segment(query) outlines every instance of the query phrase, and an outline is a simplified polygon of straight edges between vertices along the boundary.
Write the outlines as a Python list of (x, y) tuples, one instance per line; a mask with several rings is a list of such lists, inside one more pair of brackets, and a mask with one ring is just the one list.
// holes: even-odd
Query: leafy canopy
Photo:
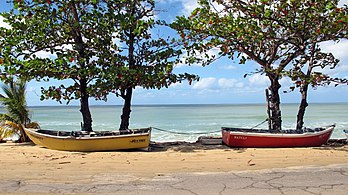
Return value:
[(47, 89), (42, 89), (43, 94), (41, 99), (46, 99), (51, 98), (59, 101), (64, 100), (68, 101), (80, 98), (81, 94), (80, 86), (84, 84), (88, 85), (87, 92), (91, 97), (105, 97), (106, 93), (99, 90), (95, 83), (95, 79), (100, 77), (106, 66), (112, 66), (106, 63), (105, 59), (112, 58), (113, 43), (112, 41), (113, 25), (108, 19), (106, 15), (110, 14), (107, 5), (101, 1), (88, 1), (84, 0), (72, 1), (57, 1), (48, 2), (46, 1), (13, 1), (16, 10), (3, 14), (12, 28), (10, 29), (2, 30), (6, 47), (3, 52), (6, 57), (4, 60), (5, 67), (3, 72), (9, 75), (23, 75), (40, 80), (49, 81), (50, 79), (63, 80), (70, 80), (67, 84), (63, 84), (59, 86), (52, 86)]
[(38, 80), (49, 81), (50, 79), (71, 81), (58, 86), (54, 85), (47, 88), (42, 88), (42, 100), (50, 98), (60, 101), (64, 100), (68, 102), (81, 97), (81, 84), (86, 83), (89, 96), (101, 100), (106, 100), (110, 91), (121, 95), (123, 88), (140, 86), (148, 89), (166, 87), (173, 83), (186, 79), (195, 80), (199, 77), (185, 73), (177, 75), (173, 73), (174, 64), (179, 62), (179, 57), (182, 53), (180, 47), (169, 38), (153, 38), (152, 29), (158, 26), (165, 26), (164, 21), (154, 21), (154, 1), (150, 0), (142, 1), (133, 1), (115, 0), (111, 1), (99, 0), (90, 1), (86, 0), (65, 1), (61, 0), (49, 1), (13, 1), (15, 10), (2, 14), (10, 25), (12, 29), (1, 29), (0, 33), (4, 39), (0, 40), (5, 47), (1, 52), (4, 56), (0, 59), (4, 67), (2, 72), (5, 78), (12, 75), (22, 75)]
[(168, 28), (167, 24), (163, 21), (159, 20), (155, 20), (154, 11), (155, 13), (155, 2), (152, 0), (136, 0), (134, 1), (126, 1), (122, 3), (109, 3), (115, 17), (117, 25), (114, 28), (115, 42), (118, 49), (115, 53), (116, 58), (112, 58), (110, 62), (113, 66), (107, 67), (106, 73), (96, 82), (107, 83), (106, 87), (113, 90), (114, 93), (124, 98), (126, 88), (134, 88), (138, 86), (148, 89), (159, 89), (163, 87), (168, 87), (172, 84), (187, 79), (192, 81), (199, 78), (195, 75), (185, 73), (181, 74), (177, 74), (173, 73), (174, 65), (180, 62), (180, 58), (182, 54), (182, 46), (172, 38), (164, 35), (156, 34), (156, 30)]
[(260, 71), (271, 71), (279, 73), (293, 60), (304, 52), (310, 44), (332, 40), (337, 40), (346, 36), (347, 26), (347, 8), (337, 8), (337, 0), (333, 1), (329, 0), (313, 0), (269, 1), (264, 0), (258, 1), (242, 1), (202, 0), (199, 1), (200, 7), (194, 10), (189, 18), (181, 16), (177, 20), (173, 25), (181, 34), (182, 40), (186, 42), (187, 46), (192, 53), (205, 52), (214, 47), (220, 47), (220, 55), (225, 55), (233, 59), (237, 53), (241, 63), (245, 63), (248, 60), (252, 60), (261, 65)]
[[(249, 60), (253, 61), (261, 66), (255, 72), (265, 74), (270, 80), (269, 90), (270, 90), (271, 113), (272, 129), (281, 129), (281, 118), (279, 89), (281, 88), (279, 81), (283, 76), (290, 76), (296, 81), (299, 79), (306, 79), (300, 71), (301, 67), (301, 58), (306, 58), (311, 55), (315, 66), (337, 65), (336, 60), (332, 60), (330, 55), (325, 55), (319, 52), (317, 44), (327, 41), (336, 41), (347, 37), (348, 24), (347, 7), (337, 8), (338, 0), (274, 0), (270, 1), (266, 0), (252, 0), (248, 1), (242, 0), (229, 1), (217, 0), (199, 0), (200, 7), (196, 8), (188, 18), (183, 16), (179, 17), (172, 25), (181, 35), (181, 38), (189, 51), (191, 62), (203, 62), (203, 65), (209, 64), (217, 57), (222, 56), (226, 56), (232, 59), (237, 56), (242, 64)], [(219, 56), (213, 56), (205, 55), (208, 60), (200, 57), (199, 53), (206, 53), (213, 48), (220, 48)], [(309, 80), (316, 81), (310, 76)], [(311, 52), (312, 48), (314, 48), (315, 53)]]

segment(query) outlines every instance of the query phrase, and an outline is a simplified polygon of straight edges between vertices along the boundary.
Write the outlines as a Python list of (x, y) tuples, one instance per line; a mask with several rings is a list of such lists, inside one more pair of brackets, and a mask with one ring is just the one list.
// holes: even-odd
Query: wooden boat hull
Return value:
[(285, 133), (270, 133), (252, 132), (236, 131), (236, 127), (232, 132), (230, 128), (222, 127), (222, 132), (223, 142), (227, 145), (231, 147), (250, 147), (254, 148), (261, 147), (269, 148), (292, 147), (311, 147), (320, 146), (326, 143), (330, 137), (333, 131), (335, 126), (331, 125), (320, 131), (301, 133), (291, 133), (293, 134)]
[[(50, 149), (68, 151), (79, 151), (83, 152), (100, 151), (107, 151), (127, 149), (147, 148), (149, 147), (151, 132), (151, 128), (143, 129), (145, 131), (142, 133), (133, 134), (133, 133), (121, 135), (99, 136), (68, 136), (50, 135), (38, 132), (40, 131), (36, 129), (23, 128), (30, 139), (36, 144)], [(58, 130), (56, 134), (59, 134)]]

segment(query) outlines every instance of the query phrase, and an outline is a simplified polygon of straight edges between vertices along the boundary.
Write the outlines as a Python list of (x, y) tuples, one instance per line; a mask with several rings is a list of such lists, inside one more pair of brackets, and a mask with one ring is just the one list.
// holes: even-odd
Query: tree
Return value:
[[(306, 48), (303, 54), (293, 61), (293, 65), (288, 76), (295, 82), (295, 86), (298, 87), (301, 94), (301, 100), (298, 111), (296, 126), (297, 129), (302, 129), (304, 122), (304, 116), (308, 103), (307, 99), (309, 86), (316, 87), (328, 84), (333, 81), (334, 82), (342, 81), (345, 79), (333, 78), (321, 72), (326, 68), (334, 69), (338, 64), (339, 60), (335, 58), (332, 53), (326, 53), (321, 51), (320, 43), (327, 41), (338, 41), (347, 37), (348, 24), (347, 5), (343, 7), (338, 7), (338, 1), (312, 1), (307, 4), (308, 8), (307, 15), (307, 22), (303, 23), (306, 27), (301, 35), (293, 36), (306, 44)], [(300, 1), (296, 6), (301, 7)]]
[(303, 129), (305, 111), (308, 106), (308, 90), (310, 86), (315, 88), (319, 86), (328, 84), (330, 77), (326, 75), (319, 71), (318, 73), (318, 68), (323, 69), (326, 67), (334, 68), (338, 64), (339, 60), (334, 57), (332, 53), (322, 53), (317, 43), (313, 43), (315, 44), (310, 45), (306, 51), (306, 53), (302, 55), (299, 59), (296, 59), (292, 69), (290, 69), (289, 74), (290, 78), (294, 81), (295, 86), (289, 87), (294, 91), (295, 87), (299, 88), (299, 92), (301, 93), (301, 99), (297, 115), (296, 129)]
[(182, 53), (180, 45), (169, 37), (163, 38), (161, 36), (157, 37), (154, 33), (154, 29), (165, 28), (165, 22), (154, 19), (154, 14), (155, 2), (152, 0), (135, 0), (133, 1), (126, 1), (119, 3), (118, 1), (108, 2), (109, 9), (115, 10), (112, 14), (116, 14), (109, 19), (116, 19), (111, 23), (116, 23), (115, 30), (117, 41), (116, 40), (118, 50), (115, 50), (115, 57), (110, 59), (113, 66), (108, 67), (107, 72), (97, 83), (105, 83), (99, 85), (106, 87), (105, 90), (110, 90), (123, 99), (124, 103), (121, 117), (120, 130), (124, 130), (129, 128), (131, 108), (131, 102), (134, 88), (137, 86), (148, 89), (168, 87), (173, 83), (180, 82), (186, 79), (190, 82), (199, 78), (195, 75), (187, 74), (173, 74), (174, 65), (180, 61), (180, 57)]
[(15, 83), (13, 80), (8, 84), (4, 84), (0, 87), (5, 94), (0, 94), (0, 104), (2, 104), (7, 112), (6, 114), (0, 114), (0, 137), (10, 137), (14, 135), (18, 135), (21, 142), (25, 142), (30, 141), (24, 131), (23, 126), (30, 127), (38, 127), (38, 123), (32, 123), (29, 116), (29, 111), (26, 104), (26, 100), (25, 96), (26, 90), (26, 82), (23, 80), (17, 80)]
[[(107, 100), (108, 93), (114, 93), (125, 100), (121, 121), (120, 129), (127, 129), (129, 125), (130, 112), (133, 89), (137, 86), (149, 89), (167, 87), (172, 83), (186, 79), (191, 81), (197, 79), (196, 75), (171, 73), (181, 54), (180, 47), (170, 40), (161, 38), (155, 39), (151, 34), (151, 30), (157, 25), (164, 25), (164, 22), (153, 20), (154, 0), (133, 1), (113, 0), (114, 1), (98, 0), (93, 1), (85, 0), (66, 1), (58, 0), (56, 1), (35, 1), (30, 3), (23, 1), (13, 1), (18, 13), (14, 12), (3, 14), (13, 29), (3, 30), (5, 49), (1, 53), (5, 54), (4, 61), (6, 75), (23, 75), (40, 80), (47, 80), (51, 78), (59, 80), (71, 80), (71, 83), (58, 86), (52, 86), (47, 89), (42, 89), (42, 99), (52, 98), (58, 101), (80, 99), (83, 122), (83, 130), (92, 131), (92, 119), (89, 109), (88, 97), (94, 97), (98, 100)], [(52, 56), (43, 58), (37, 55), (41, 52), (49, 52)]]
[(12, 75), (22, 75), (39, 80), (48, 81), (51, 79), (62, 80), (70, 80), (58, 86), (51, 86), (48, 88), (42, 88), (42, 100), (51, 98), (60, 102), (64, 99), (68, 103), (72, 100), (80, 100), (80, 110), (83, 120), (82, 129), (86, 131), (92, 131), (92, 118), (89, 107), (89, 97), (106, 98), (107, 92), (99, 90), (95, 83), (95, 79), (99, 77), (105, 68), (111, 64), (105, 64), (105, 59), (111, 58), (112, 34), (112, 29), (115, 24), (111, 24), (107, 16), (111, 10), (108, 10), (106, 4), (100, 0), (88, 1), (90, 0), (79, 0), (65, 1), (61, 0), (49, 1), (12, 1), (15, 9), (10, 12), (1, 14), (6, 18), (12, 29), (2, 29), (3, 41), (4, 46), (1, 53), (5, 56), (3, 59), (4, 67), (3, 71), (7, 76)]
[[(279, 91), (281, 87), (279, 80), (287, 74), (293, 62), (302, 56), (308, 54), (311, 47), (317, 48), (316, 44), (326, 41), (333, 40), (337, 40), (345, 36), (347, 29), (347, 13), (346, 9), (337, 8), (337, 1), (325, 0), (303, 0), (280, 1), (256, 0), (248, 1), (238, 0), (229, 2), (220, 0), (213, 1), (207, 0), (199, 1), (200, 7), (194, 10), (189, 18), (179, 16), (173, 26), (182, 36), (187, 45), (193, 54), (198, 51), (205, 52), (213, 47), (219, 47), (221, 51), (219, 55), (225, 55), (232, 59), (237, 55), (243, 64), (248, 60), (252, 60), (260, 65), (260, 69), (255, 72), (264, 74), (270, 79), (270, 84), (269, 88), (270, 92), (271, 128), (275, 130), (280, 130), (282, 122), (281, 118), (280, 99)], [(318, 55), (313, 55), (314, 61)]]

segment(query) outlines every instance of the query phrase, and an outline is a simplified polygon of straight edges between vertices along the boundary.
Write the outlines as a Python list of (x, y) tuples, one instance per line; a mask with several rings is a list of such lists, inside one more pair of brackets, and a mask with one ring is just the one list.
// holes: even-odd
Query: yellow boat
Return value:
[(24, 128), (25, 131), (30, 139), (36, 144), (47, 148), (56, 150), (88, 152), (93, 151), (106, 151), (127, 149), (148, 148), (149, 146), (151, 134), (151, 128), (146, 128), (130, 130), (120, 131), (107, 131), (91, 132), (91, 133), (80, 131), (74, 132), (57, 131), (36, 129), (28, 128)]

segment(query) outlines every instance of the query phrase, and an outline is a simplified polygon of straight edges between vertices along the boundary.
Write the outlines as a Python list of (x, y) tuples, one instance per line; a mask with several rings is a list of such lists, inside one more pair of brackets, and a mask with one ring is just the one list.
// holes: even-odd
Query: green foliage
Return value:
[[(335, 40), (336, 41), (347, 37), (348, 23), (347, 6), (341, 8), (337, 8), (338, 0), (320, 0), (262, 1), (248, 1), (240, 0), (232, 1), (210, 0), (199, 0), (200, 7), (195, 9), (189, 18), (183, 16), (179, 17), (172, 25), (179, 33), (189, 52), (193, 56), (191, 62), (203, 62), (203, 65), (209, 64), (214, 59), (203, 60), (197, 53), (207, 52), (214, 47), (220, 48), (219, 56), (227, 56), (232, 59), (237, 55), (243, 65), (246, 61), (251, 60), (259, 64), (261, 68), (256, 72), (265, 74), (270, 80), (271, 84), (269, 88), (271, 92), (270, 96), (272, 114), (271, 119), (276, 130), (281, 127), (280, 102), (279, 91), (280, 87), (279, 80), (284, 76), (291, 76), (296, 82), (300, 76), (302, 80), (308, 80), (314, 85), (315, 80), (308, 77), (304, 78), (305, 73), (298, 72), (304, 64), (296, 62), (302, 58), (312, 57), (313, 67), (330, 65), (334, 66), (337, 64), (336, 60), (331, 60), (330, 55), (323, 54), (318, 48), (318, 43)], [(316, 48), (312, 51), (311, 52), (311, 48)], [(289, 66), (293, 63), (294, 66)]]
[(158, 21), (154, 19), (155, 4), (153, 0), (137, 0), (133, 1), (107, 1), (108, 9), (113, 10), (108, 19), (117, 25), (114, 26), (114, 48), (118, 49), (113, 51), (114, 57), (106, 59), (108, 63), (114, 65), (105, 68), (100, 78), (96, 79), (96, 84), (102, 92), (108, 93), (111, 92), (124, 99), (124, 106), (122, 110), (120, 129), (128, 129), (131, 107), (132, 92), (134, 88), (138, 86), (147, 89), (160, 89), (164, 87), (168, 87), (173, 83), (180, 82), (187, 79), (191, 84), (192, 80), (198, 80), (197, 76), (186, 73), (182, 74), (177, 74), (173, 73), (174, 66), (180, 62), (180, 57), (182, 53), (180, 45), (171, 38), (154, 34), (154, 29), (168, 28), (164, 21)]
[(232, 1), (234, 2), (201, 0), (200, 3), (201, 7), (194, 10), (188, 19), (181, 15), (172, 25), (182, 36), (182, 41), (186, 42), (187, 48), (193, 52), (196, 50), (203, 52), (215, 47), (220, 47), (220, 55), (226, 55), (231, 58), (235, 58), (235, 52), (246, 54), (247, 58), (240, 55), (241, 63), (245, 63), (248, 60), (252, 60), (261, 65), (264, 71), (276, 69), (280, 72), (294, 59), (303, 53), (308, 44), (315, 42), (323, 42), (329, 40), (336, 40), (347, 36), (347, 8), (336, 8), (337, 1), (325, 0), (320, 0), (313, 2), (312, 0), (304, 1), (295, 0), (291, 1)]
[[(300, 92), (303, 92), (309, 85), (316, 89), (319, 86), (328, 85), (333, 79), (329, 76), (320, 72), (322, 70), (328, 67), (331, 69), (335, 68), (339, 62), (339, 60), (335, 58), (332, 53), (326, 53), (322, 52), (318, 44), (314, 43), (309, 45), (307, 50), (298, 58), (294, 60), (291, 68), (284, 74), (291, 78), (294, 82), (294, 86), (290, 87), (292, 91), (296, 88), (299, 88)], [(343, 84), (344, 79), (335, 78), (336, 82), (337, 81), (341, 80)]]
[(148, 89), (167, 87), (171, 84), (186, 79), (190, 81), (197, 79), (197, 75), (183, 74), (173, 74), (173, 66), (180, 61), (181, 49), (168, 38), (153, 38), (150, 31), (156, 26), (164, 26), (165, 22), (153, 20), (154, 0), (138, 0), (134, 1), (116, 0), (109, 1), (101, 0), (83, 0), (67, 1), (63, 0), (47, 1), (21, 1), (13, 0), (14, 10), (3, 14), (11, 28), (0, 30), (1, 37), (0, 42), (3, 47), (0, 51), (3, 67), (2, 73), (5, 79), (14, 75), (20, 75), (30, 79), (34, 78), (39, 81), (60, 80), (70, 80), (60, 85), (50, 86), (42, 89), (41, 100), (52, 99), (62, 102), (63, 99), (68, 103), (72, 100), (80, 100), (83, 119), (83, 130), (91, 130), (92, 120), (88, 104), (89, 97), (93, 97), (98, 100), (106, 100), (109, 93), (115, 93), (124, 97), (125, 90), (139, 86)]
[(29, 116), (29, 111), (26, 104), (25, 94), (26, 92), (26, 80), (17, 80), (15, 83), (12, 79), (8, 84), (3, 84), (1, 87), (3, 94), (0, 94), (0, 104), (3, 105), (7, 113), (0, 115), (0, 140), (7, 137), (11, 137), (15, 135), (18, 135), (21, 141), (29, 141), (23, 129), (22, 125), (24, 126), (33, 125), (38, 126), (38, 123), (32, 123)]
[(24, 124), (24, 125), (30, 122), (29, 116), (29, 112), (26, 105), (25, 93), (26, 87), (26, 82), (22, 80), (19, 80), (16, 82), (13, 81), (8, 84), (2, 84), (1, 88), (4, 94), (0, 94), (0, 102), (5, 108), (8, 113), (7, 115), (7, 119), (19, 124)]
[(134, 88), (138, 86), (148, 89), (159, 89), (163, 87), (168, 87), (173, 83), (184, 80), (196, 80), (199, 78), (195, 75), (187, 74), (174, 74), (173, 71), (175, 64), (179, 63), (182, 52), (179, 43), (173, 42), (170, 36), (164, 38), (153, 35), (153, 28), (167, 28), (165, 21), (154, 20), (155, 4), (153, 0), (137, 0), (133, 1), (125, 1), (121, 3), (114, 1), (108, 2), (108, 6), (113, 12), (109, 20), (115, 19), (117, 24), (114, 29), (116, 42), (114, 47), (119, 49), (114, 53), (115, 57), (110, 59), (110, 63), (114, 65), (107, 68), (103, 75), (97, 80), (98, 86), (103, 86), (107, 89), (112, 89), (112, 92), (124, 98), (125, 89), (130, 88)]
[(106, 93), (101, 93), (96, 85), (95, 78), (99, 78), (105, 67), (112, 64), (106, 64), (105, 59), (112, 58), (112, 36), (114, 24), (106, 16), (114, 10), (109, 10), (105, 2), (101, 0), (90, 1), (86, 0), (67, 1), (59, 0), (53, 1), (12, 1), (15, 9), (10, 12), (3, 14), (12, 29), (1, 30), (0, 34), (4, 37), (3, 42), (4, 47), (1, 53), (3, 53), (5, 62), (4, 73), (8, 75), (22, 75), (28, 78), (34, 78), (38, 80), (49, 81), (50, 79), (63, 80), (71, 80), (66, 84), (62, 84), (58, 86), (51, 86), (47, 88), (42, 88), (42, 100), (51, 98), (60, 102), (64, 100), (68, 103), (72, 100), (80, 100), (83, 123), (82, 130), (92, 131), (92, 120), (88, 102), (90, 97), (97, 97), (101, 94), (106, 98)]
[[(110, 91), (114, 92), (120, 88), (140, 86), (147, 88), (156, 88), (167, 87), (172, 83), (185, 79), (198, 79), (195, 75), (184, 74), (176, 75), (172, 73), (174, 65), (178, 60), (181, 50), (170, 44), (170, 40), (161, 38), (153, 39), (150, 30), (157, 25), (164, 25), (164, 22), (153, 20), (154, 1), (150, 0), (144, 1), (126, 1), (118, 0), (108, 1), (98, 0), (90, 1), (86, 0), (70, 1), (57, 0), (50, 3), (46, 1), (12, 1), (17, 10), (2, 14), (13, 29), (2, 29), (0, 33), (5, 38), (2, 44), (6, 45), (2, 52), (7, 58), (2, 58), (4, 67), (3, 73), (7, 75), (24, 75), (37, 80), (49, 81), (50, 79), (63, 80), (72, 80), (71, 85), (63, 84), (42, 89), (42, 100), (51, 98), (58, 101), (65, 100), (69, 103), (70, 100), (80, 99), (81, 95), (80, 86), (82, 81), (88, 84), (87, 91), (89, 96), (105, 100)], [(134, 47), (132, 52), (129, 51), (131, 43)], [(45, 57), (38, 55), (46, 52)], [(133, 52), (133, 57), (128, 56)], [(109, 88), (112, 82), (113, 87)]]
[(42, 89), (43, 94), (42, 99), (52, 98), (58, 101), (65, 100), (69, 103), (70, 100), (79, 99), (81, 94), (80, 85), (84, 83), (89, 84), (88, 93), (92, 97), (97, 95), (96, 87), (93, 87), (93, 81), (101, 72), (103, 66), (106, 66), (103, 59), (111, 56), (110, 52), (112, 40), (112, 25), (106, 20), (107, 8), (102, 5), (101, 1), (51, 1), (51, 4), (46, 1), (14, 1), (13, 3), (18, 10), (3, 14), (13, 29), (8, 29), (3, 32), (6, 47), (3, 52), (6, 54), (7, 65), (3, 71), (10, 75), (19, 74), (40, 80), (49, 81), (49, 79), (64, 80), (72, 80), (71, 85), (52, 86), (47, 89)]

